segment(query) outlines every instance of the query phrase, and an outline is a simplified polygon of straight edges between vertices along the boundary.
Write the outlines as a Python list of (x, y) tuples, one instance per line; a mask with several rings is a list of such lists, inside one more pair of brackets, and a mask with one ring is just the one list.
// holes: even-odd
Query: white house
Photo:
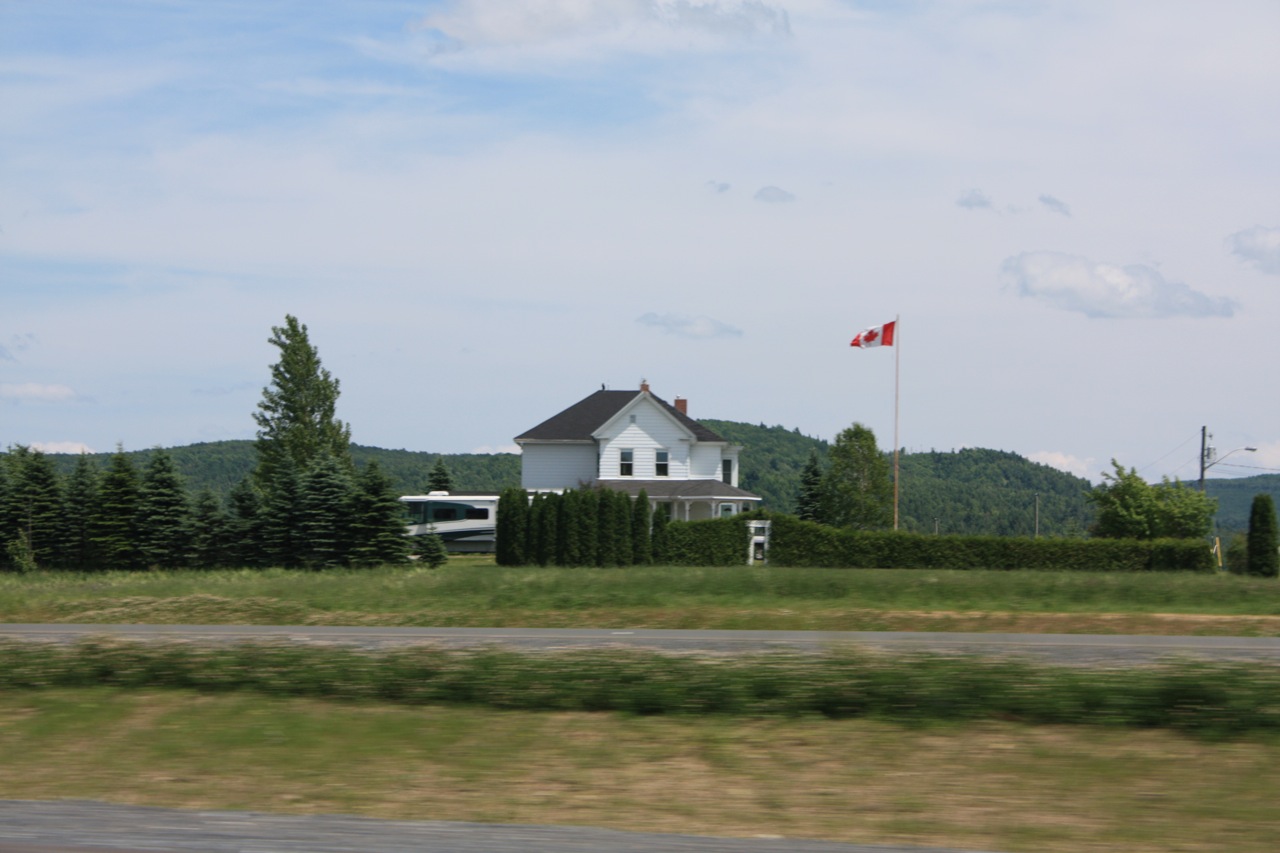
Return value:
[(572, 488), (603, 487), (636, 495), (643, 489), (654, 506), (667, 505), (673, 519), (694, 520), (735, 515), (757, 506), (761, 498), (738, 487), (740, 446), (734, 445), (687, 415), (687, 400), (677, 397), (673, 406), (652, 393), (646, 382), (637, 390), (600, 390), (515, 438), (522, 451), (522, 486), (529, 491), (559, 491)]

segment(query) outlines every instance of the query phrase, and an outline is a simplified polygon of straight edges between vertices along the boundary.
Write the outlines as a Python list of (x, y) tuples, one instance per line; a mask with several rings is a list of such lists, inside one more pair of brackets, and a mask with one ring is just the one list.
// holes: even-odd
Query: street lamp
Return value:
[(1202, 428), (1202, 444), (1200, 464), (1199, 489), (1203, 494), (1205, 490), (1205, 471), (1224, 460), (1234, 453), (1243, 451), (1250, 452), (1256, 452), (1257, 448), (1248, 446), (1236, 448), (1221, 456), (1215, 458), (1216, 452), (1214, 448), (1207, 445), (1207, 439), (1213, 437)]

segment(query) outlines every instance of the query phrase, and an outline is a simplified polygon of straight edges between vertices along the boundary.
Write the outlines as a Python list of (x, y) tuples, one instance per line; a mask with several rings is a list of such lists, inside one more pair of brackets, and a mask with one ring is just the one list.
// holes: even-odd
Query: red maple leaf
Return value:
[(864, 336), (864, 340), (869, 343), (875, 341), (879, 336), (877, 330), (871, 329), (866, 332)]

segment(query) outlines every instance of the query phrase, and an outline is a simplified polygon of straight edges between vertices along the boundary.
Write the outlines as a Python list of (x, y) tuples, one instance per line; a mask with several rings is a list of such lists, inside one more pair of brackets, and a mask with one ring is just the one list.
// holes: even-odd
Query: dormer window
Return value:
[(625, 477), (633, 476), (634, 464), (634, 450), (630, 449), (622, 449), (620, 452), (620, 462), (619, 475)]
[(655, 477), (665, 477), (669, 476), (669, 452), (666, 450), (657, 450), (655, 454)]

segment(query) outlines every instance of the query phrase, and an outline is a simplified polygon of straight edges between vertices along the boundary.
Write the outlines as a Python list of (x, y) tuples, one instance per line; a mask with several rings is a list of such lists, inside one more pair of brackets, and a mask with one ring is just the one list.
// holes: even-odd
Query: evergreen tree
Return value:
[(646, 490), (641, 489), (632, 505), (632, 529), (633, 563), (639, 565), (647, 565), (652, 562), (649, 501)]
[(820, 460), (816, 450), (811, 450), (808, 459), (800, 475), (800, 487), (797, 502), (797, 515), (799, 519), (809, 521), (820, 521), (822, 494), (822, 484), (823, 472)]
[(82, 453), (77, 459), (75, 467), (66, 482), (66, 566), (73, 571), (89, 571), (96, 567), (96, 555), (93, 543), (94, 519), (99, 503), (99, 483), (100, 475), (97, 467), (90, 456)]
[(303, 565), (313, 568), (331, 568), (345, 565), (352, 545), (352, 521), (354, 506), (352, 484), (333, 458), (326, 456), (313, 464), (300, 480), (300, 493), (293, 522), (298, 533), (299, 557)]
[(537, 534), (536, 539), (536, 559), (539, 565), (551, 565), (556, 563), (556, 546), (559, 536), (558, 526), (559, 516), (559, 507), (563, 497), (557, 493), (544, 493), (539, 502), (539, 511), (536, 517)]
[(1280, 535), (1277, 530), (1277, 519), (1274, 501), (1269, 494), (1257, 494), (1252, 501), (1249, 526), (1247, 537), (1247, 552), (1246, 565), (1248, 574), (1266, 577), (1275, 577), (1280, 574)]
[(428, 492), (437, 491), (444, 491), (451, 492), (455, 489), (452, 475), (444, 463), (443, 458), (438, 456), (428, 476), (427, 488)]
[(350, 453), (350, 427), (334, 417), (340, 384), (321, 364), (317, 349), (309, 342), (307, 327), (291, 315), (286, 315), (284, 327), (272, 327), (271, 344), (280, 350), (280, 360), (271, 367), (272, 384), (266, 388), (254, 416), (258, 429), (256, 445), (258, 460), (255, 476), (258, 486), (266, 493), (271, 493), (287, 459), (295, 477), (301, 476), (320, 460), (329, 455), (348, 471), (354, 470)]
[(276, 461), (270, 489), (263, 496), (260, 514), (263, 552), (268, 565), (286, 568), (300, 567), (305, 548), (304, 538), (296, 523), (296, 517), (301, 498), (301, 486), (300, 477), (291, 457), (284, 456)]
[(652, 561), (658, 565), (663, 565), (669, 558), (668, 549), (667, 526), (670, 520), (669, 512), (666, 506), (660, 505), (653, 510), (651, 529), (651, 541)]
[(596, 564), (598, 541), (598, 497), (596, 491), (589, 489), (580, 489), (573, 492), (573, 507), (572, 516), (578, 545), (577, 558), (573, 565), (582, 566), (592, 566)]
[(144, 565), (138, 545), (138, 525), (141, 488), (137, 471), (128, 455), (118, 446), (116, 452), (111, 456), (99, 482), (99, 504), (93, 520), (92, 544), (98, 557), (100, 567), (104, 570), (136, 570)]
[(230, 559), (235, 565), (252, 568), (264, 567), (269, 563), (264, 534), (264, 517), (261, 495), (250, 477), (245, 477), (232, 490), (229, 496), (228, 534), (230, 541)]
[(556, 504), (556, 533), (555, 564), (562, 566), (577, 566), (581, 564), (581, 557), (579, 539), (579, 526), (575, 516), (580, 503), (577, 490), (568, 490), (560, 495), (560, 499)]
[[(353, 498), (352, 519), (354, 523), (352, 561), (361, 566), (406, 564), (411, 549), (406, 508), (394, 488), (390, 478), (375, 460), (370, 460), (357, 476)], [(439, 540), (441, 549), (444, 543), (437, 535), (432, 534), (425, 538)]]
[(632, 565), (634, 560), (634, 548), (632, 534), (632, 509), (631, 500), (627, 494), (610, 490), (611, 496), (615, 542), (615, 556), (617, 565), (622, 566)]
[(197, 495), (192, 508), (191, 547), (191, 562), (194, 567), (204, 569), (222, 568), (231, 565), (233, 552), (231, 535), (232, 521), (212, 491), (206, 488)]
[(15, 562), (25, 563), (28, 568), (33, 567), (50, 569), (61, 567), (65, 550), (66, 532), (64, 501), (61, 481), (51, 460), (43, 452), (25, 447), (15, 447), (9, 451), (15, 474), (9, 501), (10, 512), (16, 527), (15, 545), (11, 555)]
[(596, 567), (608, 567), (617, 565), (618, 560), (617, 555), (618, 540), (616, 528), (616, 517), (611, 490), (601, 488), (595, 490), (597, 527), (596, 532)]
[(188, 565), (190, 548), (190, 507), (184, 485), (168, 453), (160, 448), (155, 448), (143, 476), (139, 494), (137, 532), (137, 543), (145, 565), (151, 568), (174, 569)]
[(524, 489), (517, 487), (505, 489), (500, 495), (497, 512), (496, 525), (495, 559), (498, 565), (509, 566), (520, 566), (526, 563), (525, 549), (526, 527), (528, 516), (528, 496)]
[(9, 553), (9, 546), (17, 541), (17, 528), (11, 506), (12, 491), (9, 470), (11, 454), (0, 454), (0, 570), (5, 570), (13, 568)]
[(833, 526), (865, 530), (885, 529), (892, 523), (892, 485), (888, 461), (878, 449), (873, 431), (863, 425), (856, 423), (840, 433), (829, 451), (830, 464), (822, 478), (821, 520)]
[(418, 555), (418, 563), (426, 565), (431, 568), (435, 568), (445, 565), (448, 559), (448, 552), (444, 542), (440, 536), (433, 532), (428, 534), (413, 537), (415, 550)]

